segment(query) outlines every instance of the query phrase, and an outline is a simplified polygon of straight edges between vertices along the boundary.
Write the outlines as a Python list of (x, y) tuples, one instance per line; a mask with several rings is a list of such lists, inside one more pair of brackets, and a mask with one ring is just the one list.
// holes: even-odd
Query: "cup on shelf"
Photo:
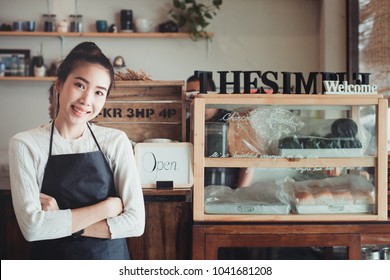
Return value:
[(6, 68), (5, 65), (6, 64), (1, 61), (0, 62), (0, 77), (6, 76), (5, 75), (5, 70)]
[(62, 20), (57, 23), (57, 31), (63, 33), (68, 32), (69, 28), (69, 24), (67, 20), (65, 19)]
[(34, 76), (37, 77), (44, 77), (46, 74), (46, 69), (44, 65), (40, 66), (34, 66)]
[(141, 32), (143, 33), (152, 32), (153, 26), (153, 21), (149, 19), (145, 18), (137, 18), (135, 22), (136, 32)]
[(132, 10), (121, 10), (120, 14), (121, 30), (123, 32), (129, 32), (133, 30), (133, 14)]
[(32, 32), (35, 31), (36, 25), (35, 21), (29, 20), (31, 21), (25, 21), (24, 24), (24, 31)]
[(21, 21), (14, 21), (13, 24), (13, 31), (23, 31), (23, 22)]
[(107, 32), (107, 21), (105, 20), (96, 20), (96, 28), (97, 32)]

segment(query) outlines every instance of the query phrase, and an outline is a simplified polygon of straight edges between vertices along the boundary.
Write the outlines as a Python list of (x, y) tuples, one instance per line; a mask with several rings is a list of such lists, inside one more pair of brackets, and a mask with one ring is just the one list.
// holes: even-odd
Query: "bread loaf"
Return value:
[(371, 193), (363, 191), (354, 191), (352, 194), (354, 204), (373, 204), (375, 200), (374, 199), (373, 195)]
[(296, 194), (295, 192), (296, 204), (299, 205), (314, 205), (316, 204), (314, 198), (312, 194), (308, 192), (297, 192)]
[(322, 190), (313, 194), (313, 195), (315, 202), (316, 205), (332, 205), (333, 200), (333, 196), (331, 192), (328, 190)]
[(350, 191), (338, 191), (332, 193), (333, 199), (333, 205), (349, 205), (353, 204), (353, 199), (352, 195)]
[(249, 116), (251, 111), (246, 111), (244, 112), (233, 112), (231, 117), (228, 122), (229, 123), (228, 136), (228, 146), (229, 152), (232, 157), (237, 157), (241, 156), (250, 157), (257, 157), (260, 155), (266, 154), (264, 147), (261, 142), (261, 140), (257, 138), (256, 133), (250, 123)]

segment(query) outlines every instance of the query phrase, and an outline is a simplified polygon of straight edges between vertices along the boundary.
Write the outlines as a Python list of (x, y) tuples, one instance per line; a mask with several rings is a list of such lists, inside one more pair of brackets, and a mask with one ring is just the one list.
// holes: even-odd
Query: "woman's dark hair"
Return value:
[(71, 72), (83, 62), (87, 62), (95, 64), (99, 64), (107, 70), (109, 74), (111, 83), (108, 89), (107, 95), (108, 95), (112, 86), (114, 79), (114, 70), (112, 65), (109, 59), (105, 56), (101, 50), (95, 43), (91, 42), (82, 42), (72, 49), (62, 62), (59, 67), (57, 71), (57, 77), (60, 83), (64, 83), (67, 78)]
[[(207, 82), (207, 90), (210, 91), (216, 91), (216, 87), (215, 83), (212, 78), (208, 77)], [(186, 81), (186, 83), (193, 82), (200, 82), (200, 80), (197, 76), (193, 75), (189, 77)]]

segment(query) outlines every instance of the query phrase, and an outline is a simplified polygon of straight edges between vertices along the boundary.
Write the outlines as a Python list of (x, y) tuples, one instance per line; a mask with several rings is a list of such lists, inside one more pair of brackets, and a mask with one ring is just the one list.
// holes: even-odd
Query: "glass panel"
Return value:
[(359, 157), (367, 155), (376, 155), (376, 129), (374, 121), (376, 117), (376, 106), (287, 106), (263, 105), (253, 106), (254, 105), (206, 105), (205, 152), (206, 157), (222, 158), (226, 157), (255, 158), (273, 156), (285, 158), (355, 157)]
[(390, 245), (388, 244), (365, 244), (365, 245), (361, 247), (361, 257), (362, 259), (371, 260), (380, 260), (378, 259), (386, 260), (390, 260)]
[(328, 167), (324, 168), (205, 168), (205, 214), (334, 214), (373, 214), (376, 210), (375, 180), (376, 176), (374, 167)]

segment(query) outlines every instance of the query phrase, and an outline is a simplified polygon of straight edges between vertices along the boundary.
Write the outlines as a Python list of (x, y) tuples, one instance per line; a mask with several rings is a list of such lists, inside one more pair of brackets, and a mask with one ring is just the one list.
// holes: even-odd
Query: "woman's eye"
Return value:
[(85, 86), (81, 83), (75, 83), (75, 86), (82, 89), (85, 89)]
[(101, 96), (105, 96), (105, 92), (100, 91), (96, 91), (96, 94)]

